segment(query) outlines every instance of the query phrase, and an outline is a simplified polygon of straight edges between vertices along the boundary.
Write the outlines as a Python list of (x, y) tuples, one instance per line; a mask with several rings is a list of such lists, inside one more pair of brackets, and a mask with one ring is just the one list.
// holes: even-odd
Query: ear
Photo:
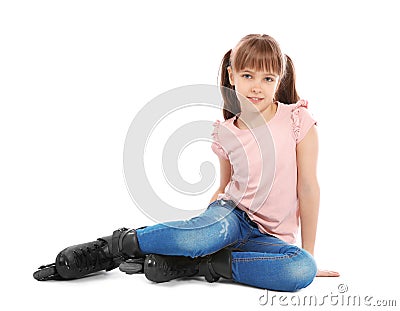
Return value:
[(231, 85), (234, 86), (235, 84), (234, 85), (234, 80), (232, 68), (233, 67), (229, 66), (227, 68), (229, 80)]

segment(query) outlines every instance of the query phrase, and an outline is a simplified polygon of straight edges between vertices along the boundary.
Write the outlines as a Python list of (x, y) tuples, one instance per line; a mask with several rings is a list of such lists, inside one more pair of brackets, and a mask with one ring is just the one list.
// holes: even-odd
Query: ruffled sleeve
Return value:
[(294, 136), (296, 140), (296, 143), (299, 143), (306, 135), (312, 126), (316, 124), (316, 121), (307, 109), (308, 107), (308, 102), (305, 100), (299, 100), (294, 106), (292, 112), (292, 124), (293, 128)]
[(214, 128), (214, 129), (212, 133), (213, 141), (211, 147), (214, 153), (219, 157), (228, 160), (229, 158), (226, 152), (223, 148), (220, 141), (218, 134), (220, 127), (220, 121), (218, 120), (213, 124)]

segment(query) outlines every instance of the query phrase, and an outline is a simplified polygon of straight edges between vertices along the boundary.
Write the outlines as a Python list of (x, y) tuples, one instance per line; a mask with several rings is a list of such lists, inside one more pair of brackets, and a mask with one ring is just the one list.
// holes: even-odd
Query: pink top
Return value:
[(224, 193), (218, 195), (218, 199), (233, 200), (239, 208), (247, 212), (250, 219), (257, 223), (260, 231), (273, 235), (289, 243), (295, 243), (299, 225), (299, 207), (297, 193), (297, 175), (296, 146), (305, 136), (309, 130), (316, 122), (307, 109), (307, 101), (301, 100), (295, 104), (287, 105), (279, 103), (275, 116), (267, 124), (253, 129), (240, 129), (234, 125), (235, 117), (222, 122), (216, 121), (214, 125), (212, 149), (218, 156), (229, 160), (232, 167), (232, 175), (231, 180), (226, 187)]

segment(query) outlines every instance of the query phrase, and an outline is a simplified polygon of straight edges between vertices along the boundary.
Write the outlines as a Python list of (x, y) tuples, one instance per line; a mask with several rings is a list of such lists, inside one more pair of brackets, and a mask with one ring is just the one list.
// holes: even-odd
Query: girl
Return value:
[[(218, 155), (220, 163), (220, 185), (207, 209), (200, 215), (189, 220), (164, 223), (138, 229), (118, 229), (112, 235), (95, 241), (66, 248), (57, 256), (55, 264), (41, 268), (34, 276), (40, 280), (52, 278), (65, 279), (78, 278), (97, 271), (114, 269), (121, 264), (120, 269), (128, 273), (143, 271), (147, 278), (155, 282), (165, 282), (179, 277), (202, 275), (211, 283), (222, 277), (241, 283), (270, 290), (295, 291), (310, 285), (315, 276), (339, 276), (336, 272), (318, 271), (313, 257), (319, 205), (319, 187), (316, 175), (317, 152), (318, 148), (316, 122), (307, 110), (307, 102), (299, 99), (295, 86), (295, 73), (291, 59), (283, 54), (277, 42), (269, 35), (248, 35), (241, 39), (235, 48), (227, 52), (223, 58), (220, 72), (221, 90), (224, 100), (224, 122), (217, 121), (214, 125), (212, 150)], [(300, 221), (301, 227), (302, 248), (293, 245)], [(46, 269), (52, 272), (45, 276)]]

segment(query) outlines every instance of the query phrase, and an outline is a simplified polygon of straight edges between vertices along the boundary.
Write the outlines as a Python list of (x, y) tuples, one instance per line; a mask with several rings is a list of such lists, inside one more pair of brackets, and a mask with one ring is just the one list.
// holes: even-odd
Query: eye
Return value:
[(243, 74), (242, 77), (246, 79), (250, 79), (251, 77), (251, 75), (249, 74)]
[(264, 79), (268, 82), (272, 82), (275, 80), (271, 77), (267, 77)]

